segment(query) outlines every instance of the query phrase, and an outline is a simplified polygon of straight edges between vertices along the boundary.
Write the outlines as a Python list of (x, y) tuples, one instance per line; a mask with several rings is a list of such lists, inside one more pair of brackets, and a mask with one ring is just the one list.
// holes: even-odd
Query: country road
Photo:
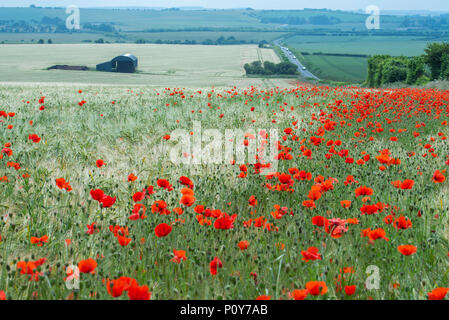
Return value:
[(316, 80), (320, 80), (318, 77), (313, 74), (308, 70), (307, 70), (305, 66), (301, 64), (294, 54), (287, 48), (279, 44), (281, 39), (277, 39), (273, 41), (274, 45), (279, 47), (291, 63), (295, 64), (298, 68), (298, 70), (303, 77), (307, 78), (311, 78)]

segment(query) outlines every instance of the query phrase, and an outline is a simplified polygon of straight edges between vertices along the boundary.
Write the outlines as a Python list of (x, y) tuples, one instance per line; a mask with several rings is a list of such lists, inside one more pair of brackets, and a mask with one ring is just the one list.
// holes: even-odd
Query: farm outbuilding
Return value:
[(131, 54), (124, 54), (114, 58), (110, 61), (99, 64), (95, 67), (99, 71), (116, 72), (127, 73), (134, 73), (136, 70), (138, 65), (138, 61), (137, 57)]

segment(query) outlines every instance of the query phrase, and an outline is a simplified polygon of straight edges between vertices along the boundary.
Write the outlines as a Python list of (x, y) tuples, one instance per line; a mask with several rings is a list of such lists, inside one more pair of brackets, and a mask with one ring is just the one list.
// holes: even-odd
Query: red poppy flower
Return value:
[(37, 134), (30, 134), (28, 139), (33, 141), (35, 143), (39, 143), (41, 139)]
[[(118, 297), (122, 295), (123, 291), (128, 291), (131, 286), (133, 285), (137, 285), (137, 281), (135, 279), (127, 277), (121, 277), (115, 280), (110, 280), (108, 279), (106, 284), (108, 293), (113, 297)], [(112, 287), (111, 285), (112, 282)]]
[(393, 225), (396, 229), (400, 229), (404, 230), (409, 228), (412, 227), (412, 223), (411, 220), (401, 215), (399, 218), (394, 219), (393, 224)]
[(72, 189), (72, 186), (71, 188), (70, 183), (63, 178), (60, 178), (56, 179), (56, 184), (59, 189), (64, 189), (68, 191), (69, 193)]
[(438, 170), (436, 170), (433, 175), (432, 180), (435, 183), (441, 183), (445, 181), (446, 177)]
[(205, 209), (203, 205), (197, 205), (194, 209), (195, 212), (199, 214), (203, 213), (204, 209)]
[(373, 189), (369, 188), (365, 186), (362, 186), (355, 189), (355, 193), (356, 197), (358, 197), (362, 195), (372, 195), (373, 193)]
[(375, 214), (379, 212), (379, 207), (376, 205), (363, 205), (360, 209), (363, 215), (370, 215)]
[(283, 173), (278, 176), (279, 183), (280, 182), (282, 184), (289, 184), (287, 185), (293, 184), (293, 180), (291, 179), (291, 175), (284, 173)]
[(413, 188), (414, 182), (414, 181), (415, 180), (407, 179), (403, 181), (400, 188), (405, 190), (409, 190)]
[(416, 246), (412, 245), (401, 245), (397, 247), (398, 251), (402, 254), (406, 256), (409, 256), (415, 253), (416, 253), (417, 249)]
[(172, 185), (170, 184), (168, 180), (164, 179), (161, 179), (157, 180), (157, 182), (158, 187), (159, 187), (163, 188), (169, 191), (172, 191), (173, 189)]
[(166, 215), (170, 214), (170, 212), (167, 208), (167, 205), (165, 201), (161, 200), (158, 200), (154, 202), (151, 208), (152, 208), (152, 213), (158, 213), (161, 215)]
[(306, 250), (308, 251), (301, 251), (302, 256), (303, 256), (302, 260), (307, 262), (313, 260), (321, 260), (321, 256), (319, 253), (319, 249), (315, 247), (310, 247)]
[(185, 176), (181, 176), (179, 180), (181, 184), (190, 187), (188, 188), (192, 188), (194, 187), (193, 182), (189, 178)]
[(303, 300), (307, 297), (309, 293), (307, 289), (296, 289), (290, 293), (290, 297), (294, 299), (295, 300)]
[[(131, 220), (137, 220), (142, 219), (142, 220), (146, 218), (145, 213), (146, 213), (146, 209), (145, 205), (141, 204), (135, 204), (133, 209), (132, 211), (132, 215), (128, 218)], [(140, 217), (140, 213), (142, 213), (141, 215)]]
[(169, 225), (165, 223), (162, 223), (155, 227), (155, 233), (157, 237), (164, 237), (171, 233), (172, 229), (173, 228)]
[(8, 157), (12, 156), (13, 152), (10, 148), (6, 147), (4, 147), (1, 151), (1, 153), (3, 153), (7, 155)]
[(23, 261), (19, 261), (16, 266), (18, 270), (19, 270), (21, 274), (25, 275), (25, 274), (30, 276), (29, 281), (38, 281), (40, 276), (43, 274), (37, 270), (37, 268), (46, 262), (46, 258), (42, 258), (35, 261), (27, 261), (29, 262)]
[(341, 206), (344, 208), (350, 208), (351, 204), (351, 201), (349, 200), (344, 200), (340, 201)]
[(448, 292), (449, 292), (449, 288), (437, 288), (428, 293), (428, 300), (443, 300)]
[(309, 208), (316, 208), (316, 205), (314, 201), (312, 200), (304, 200), (302, 203), (303, 206)]
[(91, 273), (91, 274), (95, 273), (95, 270), (97, 266), (97, 262), (94, 259), (90, 258), (89, 259), (83, 260), (81, 260), (78, 264), (79, 271), (82, 273)]
[(348, 286), (345, 286), (345, 291), (346, 295), (351, 296), (355, 293), (356, 289), (356, 285), (352, 285)]
[[(134, 193), (133, 197), (133, 201), (135, 202), (139, 202), (144, 200), (145, 198), (145, 192), (135, 192), (137, 193)], [(143, 190), (145, 191), (145, 189)]]
[(99, 231), (100, 230), (96, 228), (96, 222), (93, 222), (93, 223), (89, 225), (88, 223), (87, 225), (88, 231), (87, 229), (86, 234), (90, 234), (91, 235), (95, 233), (98, 233)]
[(309, 294), (313, 295), (314, 296), (323, 295), (327, 293), (328, 289), (325, 282), (323, 281), (311, 281), (306, 283), (306, 288)]
[(126, 246), (130, 243), (132, 239), (131, 238), (127, 238), (124, 236), (118, 235), (117, 238), (118, 241), (121, 246)]
[(250, 197), (248, 201), (250, 206), (254, 207), (257, 206), (258, 201), (256, 199), (254, 195), (250, 196)]
[(40, 247), (43, 246), (43, 244), (48, 242), (48, 237), (49, 236), (45, 235), (39, 238), (35, 237), (31, 237), (30, 241), (32, 245), (33, 244), (38, 244), (36, 245)]
[(214, 258), (210, 263), (209, 268), (210, 272), (212, 275), (216, 275), (217, 273), (217, 269), (222, 267), (223, 266), (221, 261), (218, 257), (214, 257)]
[(383, 239), (387, 241), (389, 241), (389, 240), (386, 236), (386, 232), (381, 228), (380, 228), (373, 230), (369, 230), (367, 235), (370, 240), (370, 241), (374, 241), (378, 239)]
[(111, 207), (116, 201), (116, 197), (113, 197), (106, 195), (99, 201), (101, 202), (103, 207), (106, 208)]
[(192, 206), (195, 202), (196, 198), (193, 195), (189, 194), (184, 194), (181, 198), (180, 203), (188, 207)]
[(233, 229), (234, 227), (233, 223), (237, 217), (237, 215), (235, 214), (231, 216), (230, 216), (226, 213), (224, 213), (221, 217), (215, 220), (214, 224), (214, 228), (217, 229), (225, 230), (228, 229)]
[(102, 159), (98, 159), (97, 161), (96, 159), (96, 165), (99, 169), (100, 168), (104, 165), (105, 165), (105, 163)]
[(128, 296), (130, 300), (150, 300), (151, 298), (151, 292), (149, 292), (149, 290), (148, 286), (138, 286), (137, 284), (133, 284), (128, 290)]
[(248, 241), (244, 240), (242, 242), (241, 240), (238, 244), (239, 249), (243, 251), (244, 250), (248, 249), (249, 243)]
[(94, 189), (96, 190), (91, 190), (90, 193), (91, 196), (94, 200), (99, 201), (105, 196), (104, 191), (100, 189)]
[(320, 227), (324, 226), (327, 220), (328, 219), (322, 216), (314, 216), (312, 219), (312, 224), (313, 224)]
[(186, 251), (182, 250), (177, 250), (173, 249), (173, 252), (174, 256), (170, 261), (177, 263), (179, 263), (184, 260), (184, 262), (187, 258), (186, 255)]

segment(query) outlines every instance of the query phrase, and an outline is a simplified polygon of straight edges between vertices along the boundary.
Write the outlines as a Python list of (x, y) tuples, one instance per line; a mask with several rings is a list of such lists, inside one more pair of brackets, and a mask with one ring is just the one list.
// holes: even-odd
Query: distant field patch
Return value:
[(441, 39), (427, 39), (423, 37), (398, 37), (374, 36), (370, 37), (362, 36), (294, 36), (286, 40), (288, 45), (304, 52), (344, 53), (353, 54), (364, 54), (369, 55), (382, 54), (413, 56), (423, 54), (425, 48), (429, 42), (439, 41)]
[(102, 34), (94, 33), (75, 33), (71, 34), (67, 33), (0, 33), (0, 44), (37, 44), (40, 39), (44, 40), (46, 43), (50, 38), (53, 43), (64, 43), (68, 44), (72, 43), (93, 42), (101, 38), (105, 41), (115, 42), (116, 38), (112, 36), (107, 36)]
[(170, 41), (174, 44), (183, 43), (187, 41), (194, 42), (193, 44), (200, 44), (205, 41), (215, 41), (221, 37), (228, 39), (230, 38), (240, 42), (237, 44), (247, 44), (259, 42), (263, 40), (270, 41), (283, 36), (285, 32), (266, 32), (210, 31), (166, 31), (162, 32), (123, 32), (119, 34), (86, 33), (34, 33), (4, 33), (0, 32), (0, 44), (37, 44), (41, 38), (46, 42), (50, 39), (54, 44), (69, 43), (91, 43), (101, 38), (106, 42), (117, 43), (143, 41), (150, 43), (157, 43), (157, 41)]
[(367, 74), (367, 58), (359, 57), (332, 56), (328, 55), (303, 55), (297, 54), (301, 62), (314, 74), (322, 79), (336, 81), (354, 82), (359, 83), (363, 82), (366, 78)]
[[(314, 74), (323, 79), (329, 80), (361, 83), (366, 79), (367, 73), (367, 57), (357, 57), (333, 56), (327, 54), (341, 54), (364, 55), (370, 56), (380, 54), (387, 54), (395, 56), (415, 56), (423, 54), (426, 46), (432, 40), (421, 37), (399, 37), (377, 36), (329, 36), (296, 36), (290, 37), (285, 40), (288, 46), (297, 56)], [(323, 53), (326, 55), (313, 55), (313, 53)], [(311, 55), (301, 55), (301, 52), (306, 52)]]
[[(46, 44), (44, 45), (0, 45), (0, 82), (58, 82), (116, 84), (142, 84), (158, 86), (201, 86), (207, 85), (226, 86), (241, 82), (245, 80), (243, 64), (262, 58), (267, 61), (280, 62), (277, 56), (272, 49), (261, 49), (254, 45), (216, 46), (190, 45), (115, 44)], [(47, 68), (54, 65), (84, 65), (90, 68), (95, 68), (96, 64), (105, 61), (123, 53), (132, 53), (139, 58), (138, 74), (120, 74), (97, 72), (85, 72), (53, 70), (48, 72)]]

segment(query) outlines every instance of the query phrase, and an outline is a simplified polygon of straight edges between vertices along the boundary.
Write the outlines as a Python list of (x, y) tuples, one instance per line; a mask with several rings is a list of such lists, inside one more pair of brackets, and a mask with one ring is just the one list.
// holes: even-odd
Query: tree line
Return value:
[[(69, 30), (66, 26), (65, 21), (58, 17), (49, 17), (45, 16), (39, 21), (32, 19), (29, 21), (19, 20), (21, 21), (9, 20), (0, 20), (0, 32), (9, 33), (63, 33), (82, 32), (79, 30)], [(83, 31), (96, 32), (116, 32), (115, 26), (111, 23), (102, 23), (98, 24), (86, 23), (82, 25)]]
[(325, 15), (315, 15), (308, 18), (296, 16), (292, 16), (270, 17), (262, 17), (260, 20), (261, 23), (274, 23), (278, 24), (299, 25), (303, 25), (307, 24), (316, 25), (332, 25), (341, 23), (340, 19), (336, 17)]
[(367, 58), (370, 56), (363, 54), (356, 54), (338, 53), (331, 53), (315, 52), (309, 53), (311, 52), (301, 52), (302, 55), (312, 55), (323, 56), (327, 56), (346, 57), (354, 57), (363, 58)]
[(295, 75), (298, 73), (296, 65), (290, 62), (281, 62), (276, 64), (272, 62), (266, 61), (262, 64), (262, 62), (258, 60), (251, 63), (248, 63), (243, 66), (245, 70), (247, 75)]
[(433, 80), (449, 80), (449, 43), (441, 42), (429, 43), (425, 50), (425, 54), (413, 57), (406, 57), (404, 56), (396, 57), (388, 55), (375, 55), (368, 60), (368, 72), (366, 85), (372, 87), (380, 87), (387, 84), (398, 82), (402, 82), (411, 85), (421, 85)]
[(185, 39), (187, 40), (164, 40), (160, 39), (154, 40), (139, 39), (134, 42), (136, 43), (143, 44), (143, 43), (166, 44), (178, 44), (195, 45), (199, 44), (204, 45), (227, 45), (250, 44), (258, 44), (259, 42), (255, 40), (250, 40), (236, 39), (233, 35), (226, 38), (223, 36), (221, 36), (215, 40), (211, 39), (206, 39), (201, 41), (192, 39), (191, 40)]

